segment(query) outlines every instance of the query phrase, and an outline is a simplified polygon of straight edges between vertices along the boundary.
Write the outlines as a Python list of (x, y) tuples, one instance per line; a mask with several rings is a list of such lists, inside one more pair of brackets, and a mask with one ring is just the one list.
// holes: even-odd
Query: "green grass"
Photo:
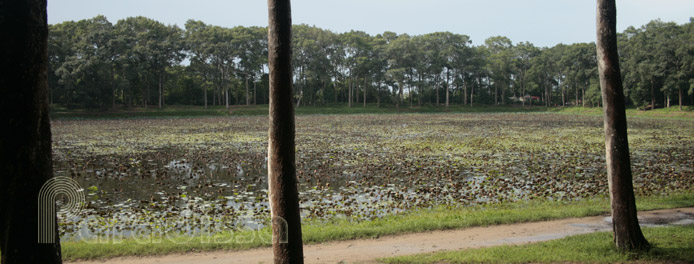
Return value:
[[(410, 107), (406, 105), (397, 109), (392, 105), (382, 105), (378, 107), (374, 104), (369, 104), (365, 107), (359, 103), (350, 108), (343, 104), (328, 104), (321, 106), (301, 106), (295, 110), (297, 115), (330, 114), (382, 114), (405, 113), (478, 113), (501, 112), (544, 112), (583, 115), (602, 115), (602, 108), (578, 107), (555, 107), (533, 106), (534, 107), (481, 105), (473, 106), (451, 105), (450, 107), (427, 105)], [(211, 106), (206, 109), (199, 106), (168, 106), (159, 110), (155, 105), (147, 108), (138, 107), (130, 109), (124, 109), (100, 111), (79, 109), (74, 110), (57, 107), (51, 108), (51, 118), (55, 120), (62, 119), (115, 119), (148, 118), (170, 118), (212, 116), (233, 116), (268, 115), (268, 105), (253, 105), (249, 106), (231, 106), (229, 110), (222, 106)], [(627, 109), (628, 116), (633, 117), (664, 118), (690, 119), (694, 118), (694, 106), (685, 106), (681, 112), (675, 107), (667, 109), (658, 109), (650, 111), (642, 111), (634, 109)]]
[[(431, 209), (416, 210), (403, 214), (390, 216), (369, 221), (354, 222), (342, 219), (326, 222), (307, 220), (303, 226), (303, 240), (308, 244), (360, 238), (377, 238), (378, 236), (479, 226), (484, 226), (598, 215), (608, 213), (609, 205), (607, 198), (598, 198), (569, 202), (563, 202), (540, 200), (460, 208), (451, 208), (439, 207)], [(139, 256), (217, 250), (238, 250), (268, 246), (268, 229), (263, 229), (260, 233), (249, 231), (218, 234), (211, 238), (206, 236), (196, 237), (155, 238), (152, 243), (141, 243), (131, 238), (113, 243), (97, 243), (93, 241), (62, 242), (63, 256), (65, 260), (87, 259), (103, 259), (124, 256)], [(663, 196), (637, 197), (638, 210), (648, 210), (694, 206), (694, 193), (685, 193)], [(258, 234), (262, 235), (266, 239), (258, 239)]]
[(643, 228), (644, 235), (653, 247), (648, 253), (627, 253), (617, 250), (612, 241), (612, 232), (603, 232), (572, 236), (556, 240), (538, 243), (510, 246), (500, 246), (485, 248), (415, 255), (382, 259), (381, 261), (388, 263), (542, 263), (603, 263), (626, 262), (634, 261), (639, 263), (648, 262), (672, 262), (676, 261), (689, 262), (694, 262), (694, 225), (684, 226)]

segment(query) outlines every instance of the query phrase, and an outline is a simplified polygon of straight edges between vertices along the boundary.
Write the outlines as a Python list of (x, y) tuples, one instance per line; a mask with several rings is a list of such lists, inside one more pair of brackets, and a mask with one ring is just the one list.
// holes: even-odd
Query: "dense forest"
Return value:
[[(536, 46), (527, 42), (514, 43), (505, 36), (486, 38), (484, 45), (473, 46), (469, 36), (447, 32), (438, 32), (415, 36), (386, 32), (373, 36), (361, 31), (338, 33), (312, 26), (294, 25), (293, 30), (293, 57), (295, 100), (298, 106), (343, 103), (352, 106), (368, 103), (412, 106), (426, 104), (516, 104), (597, 106), (601, 103), (594, 43), (560, 44), (549, 48)], [(113, 24), (102, 15), (90, 19), (65, 22), (49, 26), (49, 72), (50, 102), (70, 108), (110, 109), (119, 107), (150, 106), (161, 107), (168, 104), (201, 105), (233, 105), (266, 104), (268, 100), (267, 50), (267, 28), (245, 27), (224, 28), (189, 19), (184, 28), (166, 24), (144, 17), (130, 17)], [(628, 104), (641, 108), (694, 104), (694, 18), (684, 25), (656, 20), (638, 28), (630, 27), (619, 35), (619, 47)]]

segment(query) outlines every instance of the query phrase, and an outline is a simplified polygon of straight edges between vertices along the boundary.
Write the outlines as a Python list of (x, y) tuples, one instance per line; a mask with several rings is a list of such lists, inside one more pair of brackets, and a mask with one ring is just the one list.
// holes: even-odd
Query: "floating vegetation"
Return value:
[[(452, 207), (532, 199), (572, 200), (607, 194), (602, 121), (599, 117), (541, 114), (410, 114), (406, 115), (322, 115), (297, 117), (297, 173), (303, 217), (328, 220), (338, 218), (357, 220), (371, 219), (412, 209), (444, 205)], [(236, 117), (223, 118), (53, 121), (55, 175), (72, 177), (84, 187), (88, 205), (77, 219), (61, 219), (60, 231), (64, 238), (94, 237), (115, 239), (132, 235), (197, 234), (261, 227), (269, 222), (269, 208), (267, 198), (267, 117)], [(694, 180), (694, 126), (691, 121), (630, 119), (629, 128), (636, 194), (643, 195), (692, 190)]]

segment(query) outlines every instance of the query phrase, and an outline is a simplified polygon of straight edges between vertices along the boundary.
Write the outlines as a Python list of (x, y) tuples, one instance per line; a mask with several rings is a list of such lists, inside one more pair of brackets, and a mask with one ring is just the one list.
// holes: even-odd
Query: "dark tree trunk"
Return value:
[(247, 106), (250, 105), (250, 95), (249, 90), (248, 77), (246, 74), (245, 80), (246, 98), (246, 104)]
[(161, 73), (158, 79), (158, 108), (161, 109), (162, 109), (162, 93), (163, 95), (162, 86), (162, 76)]
[(637, 216), (630, 164), (630, 158), (627, 135), (627, 121), (625, 111), (625, 102), (617, 52), (616, 15), (616, 6), (614, 0), (597, 0), (597, 53), (600, 82), (602, 89), (606, 151), (606, 158), (613, 225), (614, 242), (619, 249), (631, 251), (646, 250), (650, 247), (640, 229)]
[(439, 97), (439, 86), (438, 77), (439, 79), (438, 74), (435, 78), (435, 85), (436, 101), (436, 106), (439, 106), (440, 102)]
[(268, 169), (270, 201), (272, 220), (274, 261), (278, 263), (303, 263), (303, 254), (300, 211), (298, 197), (295, 161), (295, 129), (292, 84), (292, 71), (291, 59), (292, 55), (291, 40), (291, 9), (289, 0), (268, 0), (269, 14), (268, 41), (270, 97), (269, 116), (270, 114), (268, 157)]
[(367, 79), (365, 76), (364, 81), (364, 85), (363, 90), (364, 88), (363, 95), (363, 105), (364, 109), (366, 107), (366, 103), (367, 99), (366, 100), (367, 94)]
[(651, 77), (651, 110), (654, 110), (655, 106), (655, 102), (654, 87), (655, 86), (654, 83), (653, 77)]
[[(116, 108), (116, 93), (115, 84), (114, 69), (113, 62), (111, 62), (110, 73), (110, 77), (112, 93), (112, 110), (115, 110)], [(52, 88), (51, 90), (51, 99), (49, 100), (49, 104), (52, 104)]]
[(203, 90), (204, 96), (204, 108), (207, 109), (208, 107), (207, 89), (205, 86), (206, 80), (206, 76), (205, 78), (203, 74), (203, 84), (201, 85)]
[(45, 0), (0, 1), (0, 67), (0, 120), (3, 132), (0, 142), (0, 150), (2, 154), (0, 161), (0, 224), (0, 247), (2, 263), (62, 263), (60, 245), (55, 215), (49, 217), (54, 221), (55, 231), (52, 236), (54, 243), (39, 243), (39, 222), (38, 194), (42, 186), (52, 175), (51, 133), (48, 109), (47, 64), (47, 17)]
[(682, 88), (680, 88), (676, 91), (679, 92), (680, 100), (680, 111), (682, 111)]
[(466, 80), (463, 84), (463, 105), (466, 105), (468, 100), (467, 99), (467, 83)]
[(376, 91), (377, 99), (377, 108), (381, 107), (380, 106), (380, 94), (381, 84), (379, 81), (378, 86)]

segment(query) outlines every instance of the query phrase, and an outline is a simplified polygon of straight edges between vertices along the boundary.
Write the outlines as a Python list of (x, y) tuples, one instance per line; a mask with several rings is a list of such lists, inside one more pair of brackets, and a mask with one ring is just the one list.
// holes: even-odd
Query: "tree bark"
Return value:
[(295, 162), (295, 129), (292, 84), (292, 70), (291, 59), (292, 55), (291, 40), (291, 9), (289, 0), (268, 0), (269, 17), (268, 36), (268, 53), (270, 89), (268, 157), (268, 170), (270, 202), (272, 221), (274, 263), (303, 263), (303, 252), (300, 213), (297, 185)]
[(463, 105), (466, 105), (468, 100), (467, 99), (467, 83), (468, 82), (464, 81), (463, 86)]
[(638, 222), (633, 187), (627, 133), (627, 121), (625, 111), (625, 102), (617, 52), (616, 15), (616, 6), (614, 0), (597, 0), (597, 54), (600, 82), (603, 102), (606, 154), (606, 159), (613, 224), (614, 241), (617, 248), (630, 251), (646, 250), (650, 247), (642, 233)]
[[(0, 151), (2, 155), (0, 162), (0, 227), (0, 242), (1, 260), (3, 264), (16, 263), (62, 263), (57, 221), (53, 223), (56, 231), (52, 235), (54, 243), (39, 243), (39, 217), (38, 198), (41, 187), (49, 179), (53, 177), (51, 134), (48, 105), (47, 69), (48, 65), (47, 48), (47, 36), (48, 32), (46, 6), (46, 0), (19, 0), (15, 1), (1, 1), (0, 6), (0, 68), (0, 120), (3, 132), (0, 142)], [(56, 219), (54, 215), (49, 217)]]
[(651, 104), (651, 110), (654, 110), (655, 106), (655, 102), (654, 89), (654, 85), (655, 87), (653, 78), (652, 76), (651, 81), (651, 99), (652, 97)]
[(367, 79), (368, 78), (364, 77), (364, 85), (363, 90), (364, 88), (363, 95), (363, 105), (364, 109), (366, 107), (366, 103), (367, 91), (366, 92), (367, 86)]
[(246, 97), (246, 104), (247, 106), (250, 105), (250, 95), (249, 90), (248, 77), (246, 74), (245, 81)]
[(682, 111), (682, 89), (680, 88), (678, 88), (679, 100), (679, 111)]
[(446, 78), (446, 90), (445, 107), (448, 108), (449, 106), (449, 83), (450, 71), (447, 67)]
[(161, 109), (162, 109), (162, 78), (161, 73), (158, 79), (158, 108)]
[(352, 92), (353, 88), (352, 87), (353, 83), (351, 73), (350, 75), (348, 83), (349, 82), (348, 86), (349, 85), (348, 103), (348, 107), (351, 108), (352, 104)]
[(680, 100), (680, 112), (682, 112), (682, 88), (679, 88), (677, 91), (679, 92)]
[(434, 80), (435, 80), (435, 85), (436, 101), (436, 106), (439, 106), (440, 102), (439, 97), (439, 86), (438, 77), (439, 79), (438, 73), (437, 75)]

